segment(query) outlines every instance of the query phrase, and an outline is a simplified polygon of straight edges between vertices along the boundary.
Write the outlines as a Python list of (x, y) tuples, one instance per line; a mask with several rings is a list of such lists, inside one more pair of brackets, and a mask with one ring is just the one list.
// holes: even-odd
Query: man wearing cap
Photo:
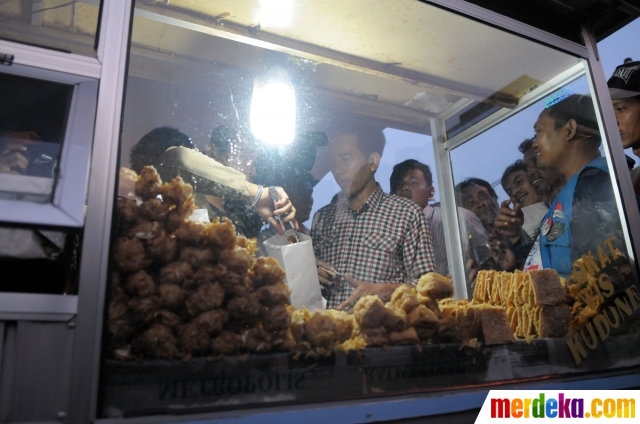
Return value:
[[(640, 157), (640, 61), (626, 63), (617, 67), (612, 76), (607, 83), (616, 117), (622, 142), (624, 148), (632, 148), (635, 155)], [(632, 169), (631, 173), (632, 181), (636, 194), (640, 195), (640, 167)]]
[(542, 111), (534, 126), (536, 137), (533, 144), (537, 165), (541, 169), (562, 173), (566, 183), (552, 203), (542, 222), (539, 235), (525, 262), (524, 271), (546, 268), (555, 269), (562, 277), (582, 280), (584, 273), (594, 271), (593, 263), (599, 264), (598, 273), (606, 267), (611, 279), (626, 279), (626, 274), (617, 268), (622, 265), (614, 262), (625, 250), (622, 229), (607, 165), (599, 150), (601, 138), (592, 101), (588, 96), (572, 95)]

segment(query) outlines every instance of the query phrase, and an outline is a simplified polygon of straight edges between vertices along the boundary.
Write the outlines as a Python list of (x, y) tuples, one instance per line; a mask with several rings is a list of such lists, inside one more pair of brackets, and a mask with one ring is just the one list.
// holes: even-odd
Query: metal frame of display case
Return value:
[(12, 42), (0, 41), (0, 50), (17, 58), (12, 65), (0, 68), (0, 73), (31, 78), (41, 81), (60, 83), (73, 87), (73, 93), (65, 129), (65, 134), (59, 159), (60, 165), (55, 179), (29, 176), (4, 174), (0, 186), (1, 191), (31, 194), (50, 197), (50, 201), (41, 203), (19, 200), (0, 199), (0, 221), (10, 223), (33, 224), (72, 227), (82, 227), (84, 223), (84, 209), (92, 143), (98, 87), (98, 81), (93, 74), (95, 62), (82, 60), (82, 66), (77, 69), (68, 61), (59, 56), (52, 56), (61, 59), (53, 68), (46, 68), (47, 63), (39, 62), (33, 49)]
[[(102, 337), (113, 210), (129, 47), (133, 17), (133, 0), (104, 0), (101, 18), (97, 59), (93, 59), (29, 46), (22, 46), (24, 64), (100, 79), (88, 191), (87, 208), (77, 304), (77, 315), (69, 327), (74, 333), (68, 385), (68, 410), (58, 413), (59, 420), (69, 423), (105, 422), (213, 422), (233, 423), (274, 422), (364, 422), (394, 420), (451, 413), (479, 408), (486, 397), (487, 387), (471, 390), (451, 391), (286, 407), (276, 407), (205, 414), (194, 416), (157, 416), (129, 419), (97, 419), (98, 392)], [(425, 2), (583, 58), (589, 69), (588, 74), (594, 89), (607, 141), (608, 157), (618, 184), (617, 199), (626, 217), (633, 251), (638, 252), (640, 245), (640, 219), (630, 178), (626, 177), (627, 168), (614, 114), (608, 96), (605, 75), (599, 60), (595, 40), (587, 28), (583, 32), (587, 46), (577, 44), (490, 11), (459, 0), (430, 0)], [(444, 210), (443, 218), (450, 265), (455, 281), (464, 281), (462, 254), (458, 239), (450, 155), (451, 148), (471, 138), (471, 134), (505, 119), (507, 111), (484, 120), (450, 140), (446, 140), (442, 119), (431, 121), (440, 193)], [(589, 378), (576, 377), (528, 384), (508, 383), (504, 388), (569, 389), (585, 388), (618, 389), (640, 386), (640, 375), (637, 370), (615, 371)], [(75, 305), (61, 312), (75, 313)]]

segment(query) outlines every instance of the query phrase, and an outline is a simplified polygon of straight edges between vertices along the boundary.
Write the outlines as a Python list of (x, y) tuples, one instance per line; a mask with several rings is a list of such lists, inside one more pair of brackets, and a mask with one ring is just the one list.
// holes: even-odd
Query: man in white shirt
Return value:
[[(434, 197), (435, 191), (429, 166), (412, 159), (410, 159), (394, 166), (390, 181), (391, 190), (392, 194), (411, 199), (423, 209), (430, 227), (436, 265), (439, 273), (446, 276), (449, 272), (442, 220), (442, 210), (439, 203), (432, 205), (427, 204)], [(482, 223), (474, 213), (458, 206), (459, 229), (467, 262), (472, 260), (477, 264), (482, 264), (491, 256), (487, 243), (487, 233)], [(472, 293), (471, 284), (475, 275), (470, 275), (467, 282), (469, 297)]]
[(524, 218), (523, 229), (533, 240), (537, 237), (539, 230), (541, 221), (548, 211), (548, 206), (544, 203), (542, 193), (536, 191), (529, 181), (527, 173), (527, 167), (523, 161), (519, 160), (507, 167), (503, 174), (501, 182), (504, 189), (510, 199), (510, 203), (514, 205), (514, 210), (521, 210)]

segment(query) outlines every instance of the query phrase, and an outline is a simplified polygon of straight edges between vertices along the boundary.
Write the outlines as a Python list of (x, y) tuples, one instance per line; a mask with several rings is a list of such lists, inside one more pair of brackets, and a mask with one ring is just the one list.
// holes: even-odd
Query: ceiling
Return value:
[[(429, 133), (429, 118), (441, 116), (461, 101), (486, 103), (509, 108), (515, 107), (522, 95), (574, 65), (577, 58), (416, 0), (397, 0), (386, 2), (375, 0), (222, 0), (215, 1), (185, 0), (158, 1), (149, 0), (137, 5), (133, 37), (134, 53), (143, 58), (154, 53), (181, 57), (202, 64), (197, 66), (219, 74), (225, 69), (228, 75), (254, 75), (274, 60), (274, 51), (287, 56), (289, 68), (301, 75), (299, 80), (321, 100), (322, 104), (340, 114), (349, 114), (397, 128)], [(198, 79), (190, 77), (185, 83), (197, 84)]]

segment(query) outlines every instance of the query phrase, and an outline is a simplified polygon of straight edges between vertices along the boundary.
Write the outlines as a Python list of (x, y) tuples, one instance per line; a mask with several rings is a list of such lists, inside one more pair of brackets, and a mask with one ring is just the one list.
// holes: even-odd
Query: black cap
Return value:
[(617, 67), (612, 76), (607, 83), (609, 90), (611, 99), (619, 99), (637, 96), (640, 96), (640, 61), (626, 63)]

